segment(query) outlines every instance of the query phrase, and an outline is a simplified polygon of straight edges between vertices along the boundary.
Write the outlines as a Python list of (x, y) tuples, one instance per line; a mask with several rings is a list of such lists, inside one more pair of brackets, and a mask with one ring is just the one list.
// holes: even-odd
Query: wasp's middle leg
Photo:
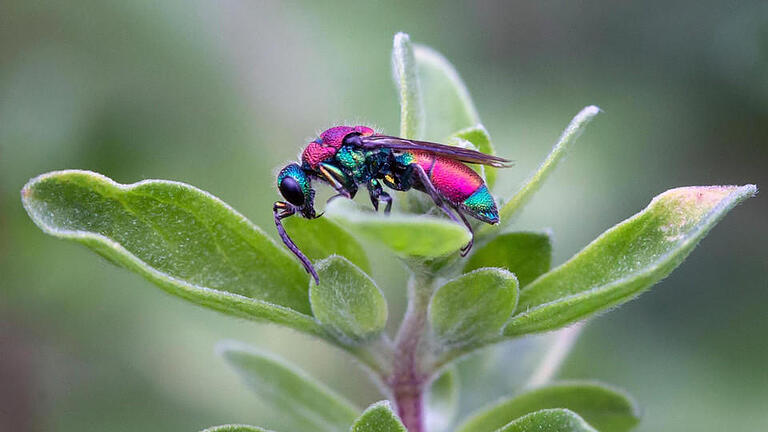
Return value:
[(381, 183), (376, 179), (371, 179), (367, 184), (367, 186), (372, 204), (375, 210), (378, 211), (379, 203), (384, 201), (386, 204), (384, 210), (384, 214), (389, 214), (391, 210), (393, 199), (388, 193), (383, 190)]

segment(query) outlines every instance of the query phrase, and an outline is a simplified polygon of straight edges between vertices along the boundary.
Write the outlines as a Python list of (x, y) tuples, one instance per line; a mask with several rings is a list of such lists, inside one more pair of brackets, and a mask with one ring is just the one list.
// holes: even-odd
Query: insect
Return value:
[(301, 164), (291, 163), (278, 172), (277, 186), (284, 200), (275, 202), (273, 209), (275, 223), (281, 240), (301, 262), (318, 285), (319, 278), (311, 262), (299, 249), (286, 232), (281, 221), (289, 216), (298, 215), (308, 219), (318, 218), (314, 208), (315, 191), (311, 181), (316, 180), (330, 185), (336, 192), (328, 201), (338, 197), (354, 198), (360, 185), (366, 186), (375, 211), (384, 203), (384, 213), (390, 213), (393, 198), (384, 190), (384, 186), (397, 191), (417, 190), (428, 194), (437, 206), (454, 221), (465, 226), (473, 236), (470, 242), (460, 250), (464, 257), (472, 247), (474, 234), (466, 215), (490, 224), (498, 224), (499, 218), (496, 204), (482, 178), (466, 164), (481, 164), (497, 167), (510, 167), (510, 160), (463, 148), (378, 134), (367, 126), (336, 126), (322, 132), (318, 138), (308, 144), (301, 154)]

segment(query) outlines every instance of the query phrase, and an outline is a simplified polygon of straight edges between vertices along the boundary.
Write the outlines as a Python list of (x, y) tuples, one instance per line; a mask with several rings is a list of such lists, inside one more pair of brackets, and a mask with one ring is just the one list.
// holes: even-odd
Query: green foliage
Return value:
[[(537, 191), (567, 153), (569, 149), (576, 141), (586, 127), (601, 110), (595, 106), (588, 106), (583, 109), (573, 118), (571, 122), (561, 135), (559, 139), (547, 157), (532, 177), (528, 179), (516, 194), (500, 208), (500, 224), (498, 228), (504, 227), (511, 222), (513, 214), (521, 208), (533, 195)], [(484, 228), (487, 231), (491, 228)]]
[(362, 210), (352, 202), (345, 200), (333, 200), (326, 210), (326, 216), (351, 232), (363, 238), (382, 244), (398, 255), (404, 257), (413, 257), (430, 258), (443, 256), (456, 251), (466, 244), (470, 239), (470, 235), (463, 227), (443, 218), (423, 215), (397, 214), (387, 215)]
[(555, 329), (627, 301), (663, 278), (682, 262), (696, 245), (725, 214), (740, 202), (756, 193), (755, 185), (741, 186), (686, 187), (670, 190), (656, 197), (646, 209), (607, 231), (567, 262), (536, 280), (521, 291), (519, 308), (521, 312), (510, 320), (504, 331), (509, 336)]
[(480, 119), (469, 92), (454, 67), (438, 52), (428, 47), (416, 44), (413, 50), (415, 61), (415, 69), (417, 73), (422, 102), (424, 107), (425, 127), (423, 133), (419, 138), (436, 141), (441, 141), (458, 131), (473, 127), (480, 123)]
[(437, 340), (443, 345), (448, 346), (469, 344), (480, 341), (489, 336), (497, 334), (514, 311), (518, 301), (518, 282), (514, 275), (505, 270), (494, 268), (487, 268), (473, 271), (448, 282), (437, 289), (429, 306), (429, 321)]
[(235, 343), (226, 343), (219, 346), (219, 352), (236, 370), (245, 382), (255, 390), (262, 401), (278, 410), (299, 430), (325, 431), (329, 432), (346, 430), (354, 421), (360, 411), (353, 404), (296, 368), (288, 366), (289, 363), (270, 354), (265, 354), (247, 346)]
[[(392, 55), (393, 75), (399, 96), (401, 111), (400, 136), (415, 139), (423, 139), (441, 142), (454, 143), (451, 138), (459, 138), (472, 144), (481, 151), (493, 153), (490, 138), (481, 124), (479, 116), (466, 87), (453, 66), (439, 53), (429, 47), (412, 44), (408, 35), (399, 33), (395, 35)], [(410, 194), (401, 203), (402, 207), (413, 213), (423, 213), (434, 207), (433, 203), (425, 196)], [(495, 180), (494, 167), (477, 167), (488, 179), (491, 187)]]
[(130, 185), (122, 185), (96, 173), (84, 171), (58, 171), (32, 179), (22, 190), (22, 201), (29, 215), (42, 230), (51, 235), (81, 243), (118, 265), (138, 273), (168, 292), (198, 304), (239, 317), (276, 322), (303, 331), (322, 336), (324, 332), (311, 317), (307, 288), (308, 277), (292, 256), (244, 217), (212, 195), (183, 183), (157, 180), (148, 180)]
[(323, 259), (333, 255), (343, 256), (365, 272), (370, 272), (371, 268), (369, 261), (360, 244), (346, 231), (328, 219), (323, 217), (311, 220), (295, 217), (283, 220), (286, 231), (290, 233), (291, 237), (303, 253), (313, 261)]
[(551, 237), (545, 233), (523, 232), (514, 232), (499, 235), (485, 245), (479, 247), (467, 261), (464, 267), (464, 273), (480, 268), (489, 267), (497, 267), (506, 269), (515, 274), (522, 288), (550, 269), (552, 252)]
[(598, 432), (575, 413), (566, 409), (545, 409), (524, 416), (508, 424), (496, 432), (540, 432), (544, 431), (549, 432)]
[(600, 384), (572, 382), (573, 383), (560, 383), (532, 390), (514, 397), (500, 401), (469, 418), (463, 425), (458, 428), (456, 432), (477, 432), (494, 431), (523, 416), (543, 409), (566, 408), (577, 413), (591, 425), (602, 432), (626, 432), (639, 422), (638, 409), (630, 397), (622, 392)]
[(355, 421), (350, 432), (407, 432), (397, 415), (392, 410), (389, 401), (382, 401), (372, 405), (364, 411), (362, 415)]
[(421, 137), (424, 129), (424, 110), (417, 70), (416, 62), (410, 38), (406, 33), (397, 33), (394, 38), (392, 55), (393, 77), (398, 89), (401, 111), (400, 137), (417, 139)]
[(319, 285), (310, 282), (310, 301), (313, 313), (318, 320), (344, 343), (355, 344), (368, 340), (380, 333), (386, 325), (388, 312), (387, 303), (383, 295), (372, 279), (346, 259), (338, 256), (333, 256), (320, 262), (315, 265), (321, 281)]
[[(386, 401), (374, 404), (362, 413), (351, 403), (283, 361), (241, 345), (227, 344), (220, 351), (265, 403), (277, 409), (296, 430), (378, 432), (417, 430), (425, 419), (420, 413), (429, 382), (427, 425), (432, 432), (449, 428), (458, 408), (459, 382), (453, 361), (463, 354), (507, 338), (558, 329), (628, 301), (653, 285), (679, 265), (706, 234), (735, 205), (756, 193), (756, 186), (689, 187), (670, 190), (655, 198), (646, 209), (605, 232), (563, 265), (551, 270), (552, 250), (550, 235), (530, 232), (499, 233), (551, 173), (599, 109), (590, 105), (576, 115), (540, 168), (501, 209), (501, 224), (479, 228), (474, 254), (460, 265), (457, 251), (472, 238), (466, 229), (437, 213), (429, 199), (418, 200), (416, 192), (408, 194), (406, 207), (413, 213), (387, 215), (362, 210), (351, 201), (338, 199), (329, 204), (324, 218), (308, 221), (292, 218), (284, 222), (298, 244), (316, 266), (321, 284), (314, 285), (294, 257), (239, 213), (211, 195), (186, 184), (155, 179), (124, 186), (98, 174), (84, 171), (57, 171), (32, 179), (22, 190), (22, 202), (33, 221), (48, 234), (83, 244), (118, 265), (136, 272), (171, 294), (234, 316), (280, 324), (324, 339), (358, 357), (387, 395), (411, 413), (401, 421)], [(429, 48), (412, 45), (407, 34), (396, 34), (391, 59), (401, 107), (400, 136), (448, 142), (493, 154), (492, 142), (458, 73), (444, 57)], [(588, 431), (626, 432), (638, 422), (637, 408), (625, 394), (596, 383), (565, 383), (538, 388), (500, 402), (468, 419), (459, 432)], [(393, 342), (384, 332), (389, 313), (385, 297), (367, 273), (371, 270), (369, 261), (355, 237), (379, 243), (401, 258), (411, 272), (408, 310)], [(267, 432), (253, 426), (228, 425), (207, 429), (218, 432)], [(545, 377), (550, 377), (567, 348), (552, 363), (544, 362)], [(483, 172), (492, 187), (497, 172), (488, 166)]]

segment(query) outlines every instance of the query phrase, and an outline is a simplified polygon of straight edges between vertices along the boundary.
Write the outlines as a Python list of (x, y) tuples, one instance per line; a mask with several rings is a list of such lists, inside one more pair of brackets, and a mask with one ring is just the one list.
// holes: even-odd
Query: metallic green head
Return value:
[(313, 206), (314, 196), (314, 191), (311, 186), (311, 181), (309, 177), (303, 169), (298, 164), (292, 163), (283, 168), (279, 173), (277, 177), (277, 183), (279, 191), (288, 204), (294, 207), (296, 212), (309, 219), (315, 218), (315, 211)]

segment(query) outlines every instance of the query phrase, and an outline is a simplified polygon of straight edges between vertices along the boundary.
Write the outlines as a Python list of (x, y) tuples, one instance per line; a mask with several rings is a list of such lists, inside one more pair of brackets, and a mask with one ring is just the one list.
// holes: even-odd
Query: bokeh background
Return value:
[[(399, 109), (389, 71), (392, 34), (406, 30), (414, 41), (431, 45), (453, 61), (469, 88), (499, 153), (518, 162), (500, 176), (498, 195), (509, 196), (544, 157), (570, 118), (584, 105), (597, 104), (605, 111), (589, 128), (566, 161), (519, 218), (516, 228), (551, 228), (555, 234), (555, 262), (560, 264), (601, 232), (645, 206), (653, 196), (669, 188), (686, 185), (768, 183), (768, 5), (763, 1), (505, 1), (469, 2), (249, 1), (47, 1), (7, 0), (0, 2), (0, 430), (28, 431), (137, 430), (194, 431), (213, 424), (242, 422), (289, 430), (280, 414), (265, 408), (213, 351), (221, 339), (238, 339), (280, 353), (363, 406), (381, 397), (343, 353), (290, 331), (229, 318), (170, 297), (137, 276), (114, 267), (82, 247), (45, 236), (25, 217), (18, 191), (29, 178), (46, 171), (67, 168), (91, 169), (125, 183), (153, 177), (186, 181), (216, 194), (271, 233), (274, 168), (293, 158), (314, 133), (338, 122), (363, 122), (396, 133)], [(589, 323), (559, 376), (600, 379), (628, 390), (644, 409), (640, 431), (768, 431), (768, 251), (768, 205), (761, 195), (730, 213), (677, 271), (637, 300)], [(390, 300), (396, 320), (404, 304), (403, 271), (386, 252), (373, 248), (374, 274)], [(513, 370), (518, 357), (511, 355), (500, 363)]]

